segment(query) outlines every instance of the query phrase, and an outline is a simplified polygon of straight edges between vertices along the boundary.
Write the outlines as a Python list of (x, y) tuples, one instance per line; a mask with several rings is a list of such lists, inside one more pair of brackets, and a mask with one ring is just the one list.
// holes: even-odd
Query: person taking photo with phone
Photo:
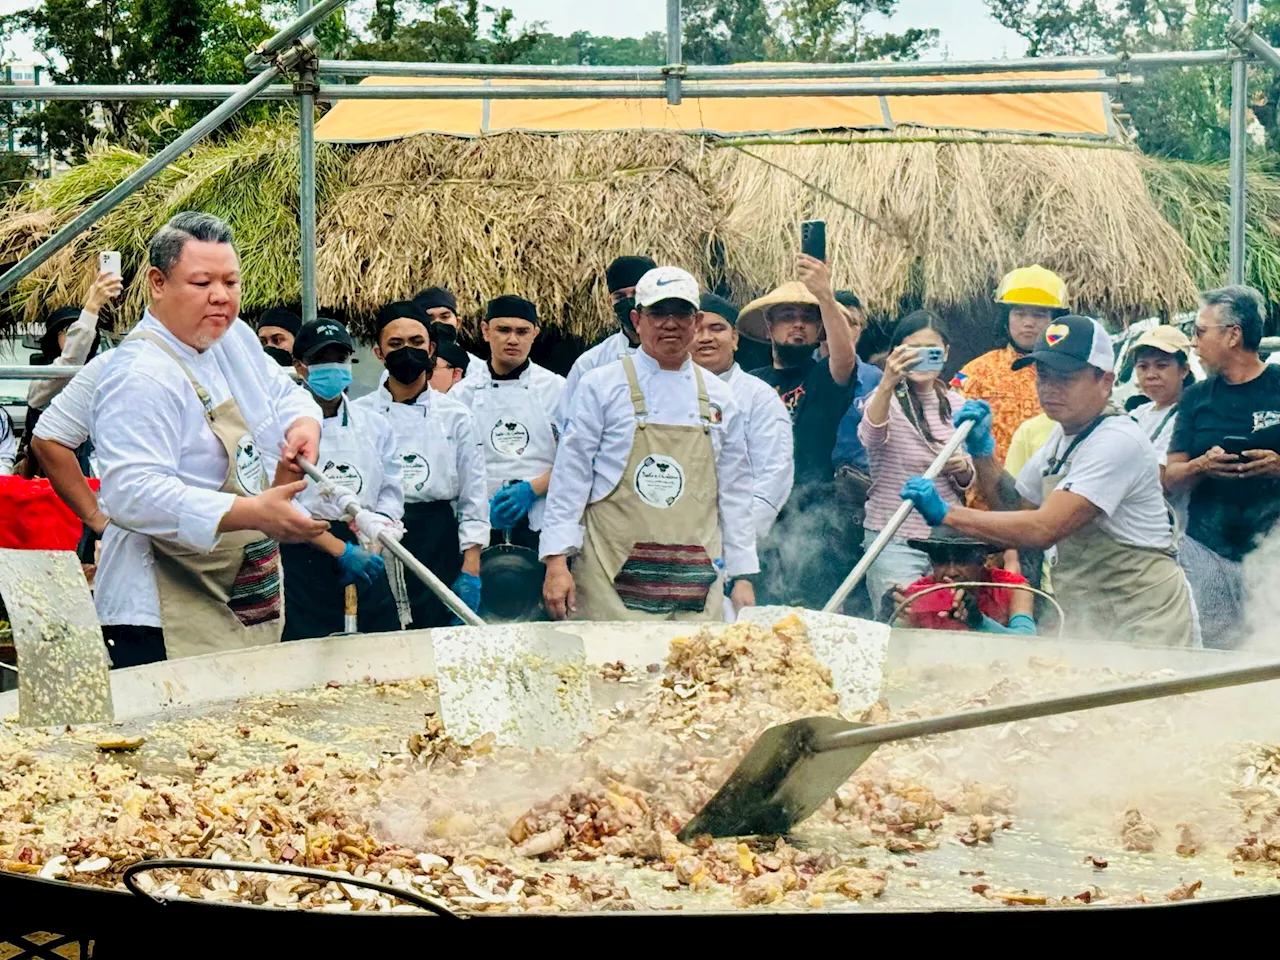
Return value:
[[(881, 381), (863, 404), (858, 436), (868, 455), (871, 483), (868, 492), (863, 546), (870, 546), (901, 504), (899, 493), (906, 478), (925, 471), (954, 432), (953, 412), (964, 401), (959, 393), (947, 387), (941, 376), (950, 344), (943, 322), (934, 314), (921, 310), (907, 315), (894, 327)], [(929, 523), (913, 512), (867, 570), (867, 583), (874, 613), (882, 616), (885, 595), (909, 585), (931, 571), (930, 555), (907, 542), (929, 538)], [(943, 503), (960, 505), (974, 479), (974, 468), (968, 455), (956, 454), (932, 484)]]
[(1194, 590), (1206, 645), (1236, 647), (1244, 640), (1244, 606), (1248, 596), (1243, 561), (1274, 528), (1280, 512), (1280, 367), (1265, 364), (1258, 355), (1266, 308), (1260, 292), (1250, 287), (1238, 285), (1203, 292), (1195, 327), (1194, 348), (1210, 377), (1187, 388), (1180, 403), (1165, 469), (1165, 482), (1171, 494), (1190, 491), (1186, 532), (1179, 555)]

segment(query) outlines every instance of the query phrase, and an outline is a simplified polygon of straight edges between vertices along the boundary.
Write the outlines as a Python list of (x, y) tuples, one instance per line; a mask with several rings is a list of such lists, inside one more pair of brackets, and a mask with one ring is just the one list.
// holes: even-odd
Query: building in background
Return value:
[[(53, 170), (51, 159), (45, 152), (37, 131), (27, 120), (38, 108), (37, 101), (11, 101), (0, 104), (0, 149), (25, 157), (29, 160), (33, 171), (39, 176), (48, 177)], [(3, 66), (5, 84), (15, 86), (40, 86), (45, 78), (45, 68), (40, 65), (28, 62), (14, 62)]]

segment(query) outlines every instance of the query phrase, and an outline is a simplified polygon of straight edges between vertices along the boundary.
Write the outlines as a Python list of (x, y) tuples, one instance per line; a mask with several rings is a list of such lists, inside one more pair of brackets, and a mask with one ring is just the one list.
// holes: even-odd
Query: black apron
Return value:
[[(403, 546), (417, 559), (430, 569), (447, 586), (452, 586), (462, 569), (458, 523), (451, 502), (442, 501), (410, 501), (405, 504)], [(411, 627), (415, 629), (444, 626), (454, 622), (455, 616), (412, 571), (405, 570), (405, 584), (412, 612)]]
[[(342, 632), (344, 628), (344, 588), (340, 583), (336, 559), (306, 543), (280, 544), (280, 552), (284, 573), (285, 622), (282, 641), (323, 637)], [(400, 625), (389, 583), (384, 573), (371, 584), (358, 590), (357, 622), (360, 633), (390, 632), (400, 630)], [(330, 522), (330, 533), (347, 543), (357, 541), (345, 521)]]

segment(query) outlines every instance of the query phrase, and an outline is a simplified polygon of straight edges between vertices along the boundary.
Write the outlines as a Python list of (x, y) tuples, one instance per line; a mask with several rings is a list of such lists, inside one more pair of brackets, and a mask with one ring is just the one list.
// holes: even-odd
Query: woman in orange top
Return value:
[(991, 405), (993, 417), (992, 429), (998, 461), (1003, 462), (1015, 431), (1020, 424), (1042, 413), (1035, 386), (1035, 372), (1032, 366), (1014, 372), (1010, 367), (1017, 358), (1032, 351), (1037, 339), (1054, 319), (1068, 313), (1066, 284), (1058, 275), (1038, 265), (1013, 270), (1004, 276), (997, 291), (996, 302), (1005, 308), (1008, 345), (977, 357), (960, 370), (951, 383), (969, 399), (985, 400)]

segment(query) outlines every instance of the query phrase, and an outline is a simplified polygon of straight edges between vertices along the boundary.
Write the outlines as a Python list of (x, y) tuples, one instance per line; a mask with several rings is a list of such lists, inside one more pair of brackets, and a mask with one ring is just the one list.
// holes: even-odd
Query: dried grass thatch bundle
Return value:
[(799, 220), (826, 219), (829, 252), (838, 285), (855, 289), (873, 313), (895, 315), (906, 298), (943, 310), (964, 309), (971, 301), (988, 301), (1003, 271), (1038, 261), (1067, 278), (1077, 310), (1118, 318), (1177, 309), (1194, 299), (1187, 246), (1153, 205), (1143, 183), (1141, 158), (1127, 151), (978, 141), (918, 142), (905, 138), (738, 146), (718, 151), (712, 168), (733, 187), (727, 229), (748, 238), (742, 246), (726, 248), (727, 265), (739, 296), (749, 296), (791, 274)]
[(702, 141), (676, 134), (613, 133), (548, 136), (505, 134), (476, 140), (430, 135), (359, 150), (348, 166), (343, 196), (326, 211), (319, 229), (319, 301), (351, 316), (369, 316), (388, 300), (407, 298), (428, 285), (446, 285), (458, 296), (460, 312), (475, 317), (489, 297), (514, 292), (537, 303), (542, 314), (567, 333), (589, 337), (614, 324), (602, 281), (606, 265), (616, 255), (644, 252), (663, 262), (678, 263), (703, 276), (711, 273), (711, 252), (717, 239), (735, 247), (741, 238), (724, 234), (725, 193), (709, 175)]

